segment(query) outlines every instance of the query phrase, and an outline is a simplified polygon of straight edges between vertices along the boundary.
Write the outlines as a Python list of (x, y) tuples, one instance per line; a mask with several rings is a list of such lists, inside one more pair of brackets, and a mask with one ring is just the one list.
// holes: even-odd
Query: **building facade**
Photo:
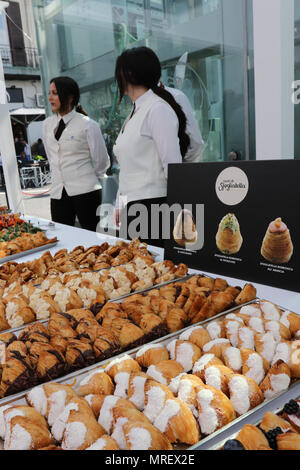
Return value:
[(14, 136), (18, 135), (23, 136), (31, 145), (41, 134), (41, 124), (40, 120), (44, 118), (44, 97), (41, 82), (35, 23), (33, 13), (32, 0), (15, 0), (9, 2), (9, 6), (0, 16), (0, 51), (2, 59), (8, 100), (10, 111), (15, 113), (11, 116)]

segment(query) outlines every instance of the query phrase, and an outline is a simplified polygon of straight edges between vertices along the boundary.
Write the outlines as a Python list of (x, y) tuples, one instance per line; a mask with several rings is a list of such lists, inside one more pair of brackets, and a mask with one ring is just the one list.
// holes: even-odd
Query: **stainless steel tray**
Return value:
[[(165, 344), (169, 342), (169, 340), (176, 339), (185, 331), (196, 326), (201, 326), (206, 324), (212, 321), (214, 321), (215, 317), (205, 320), (196, 324), (190, 325), (182, 329), (177, 331), (148, 342), (134, 348), (130, 350), (125, 350), (116, 355), (111, 356), (111, 357), (87, 367), (73, 372), (71, 373), (45, 383), (53, 382), (57, 382), (59, 383), (63, 382), (69, 378), (73, 378), (85, 373), (98, 367), (109, 362), (113, 358), (120, 357), (126, 354), (135, 357), (136, 352), (142, 347), (147, 344), (154, 344), (158, 343)], [(0, 405), (7, 403), (7, 400), (13, 400), (19, 397), (24, 395), (33, 387), (29, 387), (29, 388), (21, 392), (0, 399)], [(28, 324), (13, 330), (7, 330), (13, 333), (18, 337), (20, 334)], [(235, 311), (241, 307), (234, 307), (225, 311), (221, 313), (218, 317), (225, 316), (230, 313)], [(48, 320), (40, 320), (39, 322), (44, 324), (47, 328)], [(251, 301), (242, 305), (246, 305), (253, 302)], [(37, 322), (33, 322), (32, 324)]]
[[(257, 407), (257, 411), (250, 416), (245, 415), (236, 421), (238, 421), (235, 425), (230, 427), (226, 426), (223, 432), (216, 435), (214, 439), (208, 443), (209, 447), (206, 449), (206, 445), (199, 447), (199, 449), (204, 450), (220, 450), (228, 439), (235, 439), (239, 431), (247, 424), (258, 426), (261, 422), (265, 413), (270, 412), (277, 414), (281, 412), (284, 406), (289, 400), (298, 398), (300, 395), (300, 382), (299, 382), (293, 384), (288, 390), (272, 400), (269, 400)], [(198, 449), (198, 446), (194, 446), (195, 449)]]
[(24, 256), (44, 250), (48, 250), (48, 249), (53, 247), (57, 245), (59, 241), (58, 239), (57, 241), (37, 247), (34, 248), (29, 250), (23, 251), (19, 253), (16, 253), (12, 255), (2, 258), (0, 258), (0, 265), (6, 263), (4, 262), (12, 261)]

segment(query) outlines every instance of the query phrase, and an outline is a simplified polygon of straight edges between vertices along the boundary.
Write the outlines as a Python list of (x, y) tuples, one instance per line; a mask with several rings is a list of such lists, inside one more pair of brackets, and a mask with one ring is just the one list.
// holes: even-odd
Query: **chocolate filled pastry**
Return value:
[(8, 345), (14, 341), (18, 340), (17, 339), (16, 335), (13, 333), (0, 333), (0, 345), (3, 344), (7, 347)]
[(91, 394), (95, 394), (112, 395), (114, 392), (114, 385), (112, 380), (109, 375), (104, 372), (104, 369), (100, 368), (94, 370), (85, 377), (81, 382), (77, 392), (79, 396), (85, 396)]
[(140, 366), (146, 368), (153, 364), (154, 365), (164, 360), (169, 360), (169, 353), (167, 349), (163, 345), (159, 344), (150, 344), (141, 347), (136, 354), (136, 359)]
[(50, 342), (51, 346), (57, 350), (63, 355), (65, 355), (68, 343), (68, 340), (59, 335), (56, 335), (51, 337)]
[(152, 313), (148, 313), (150, 314), (143, 314), (138, 324), (141, 329), (142, 329), (148, 341), (164, 336), (168, 334), (168, 329), (166, 325), (164, 323), (159, 316)]
[(48, 323), (48, 329), (50, 336), (59, 335), (66, 339), (74, 339), (77, 337), (77, 333), (72, 328), (68, 319), (65, 315), (61, 314), (53, 314), (49, 320)]
[(66, 371), (66, 365), (64, 357), (61, 353), (49, 344), (35, 342), (31, 346), (29, 351), (29, 355), (32, 365), (36, 368), (36, 372), (37, 376), (40, 380), (51, 380), (60, 376)]
[(68, 345), (66, 351), (65, 358), (70, 370), (74, 370), (83, 368), (94, 363), (95, 361), (95, 357), (94, 353), (93, 348), (90, 344), (80, 341), (80, 340), (73, 339), (68, 341)]
[(8, 345), (6, 348), (5, 355), (6, 361), (12, 359), (18, 359), (23, 361), (30, 366), (31, 364), (27, 354), (27, 348), (25, 344), (21, 341), (16, 340)]
[(174, 340), (167, 344), (167, 348), (170, 354), (170, 359), (178, 362), (183, 368), (184, 372), (188, 372), (192, 370), (194, 363), (200, 358), (201, 354), (201, 350), (194, 344), (188, 341), (180, 340)]
[(118, 340), (116, 336), (111, 332), (107, 329), (103, 328), (100, 335), (95, 340), (93, 344), (93, 348), (95, 356), (98, 361), (104, 359), (113, 355), (120, 351), (120, 345)]
[(243, 239), (240, 232), (240, 228), (238, 220), (234, 214), (228, 214), (224, 216), (219, 225), (218, 230), (216, 237), (216, 243), (219, 250), (223, 253), (227, 255), (235, 254), (239, 252), (242, 244), (243, 243)]
[(114, 319), (111, 324), (111, 329), (112, 333), (116, 336), (122, 349), (131, 349), (140, 345), (144, 343), (145, 335), (142, 329), (136, 325), (135, 325), (128, 320), (124, 319)]
[(25, 327), (21, 332), (18, 337), (18, 340), (25, 342), (29, 341), (30, 342), (44, 342), (48, 343), (50, 339), (50, 337), (48, 329), (41, 323), (35, 323)]
[(216, 307), (212, 299), (206, 299), (203, 304), (199, 312), (193, 317), (192, 324), (195, 324), (199, 322), (212, 317), (216, 315), (217, 314)]
[(180, 212), (177, 218), (173, 231), (173, 237), (176, 243), (181, 246), (185, 248), (191, 248), (197, 241), (198, 235), (195, 224), (193, 216), (190, 210), (185, 209)]
[(90, 310), (82, 308), (78, 309), (74, 309), (68, 310), (66, 317), (69, 321), (72, 328), (75, 330), (81, 320), (95, 320), (95, 318), (93, 314)]
[(32, 368), (26, 362), (21, 359), (10, 359), (3, 365), (1, 382), (0, 387), (0, 396), (2, 397), (17, 393), (31, 386), (35, 385), (35, 380)]
[(261, 252), (262, 256), (268, 261), (274, 263), (284, 264), (289, 262), (292, 256), (293, 252), (293, 244), (291, 239), (290, 232), (285, 223), (283, 223), (281, 218), (278, 218), (269, 224), (268, 228), (262, 243)]
[(188, 322), (188, 318), (186, 314), (183, 310), (183, 309), (177, 307), (169, 308), (166, 317), (166, 324), (169, 332), (172, 333), (184, 328)]

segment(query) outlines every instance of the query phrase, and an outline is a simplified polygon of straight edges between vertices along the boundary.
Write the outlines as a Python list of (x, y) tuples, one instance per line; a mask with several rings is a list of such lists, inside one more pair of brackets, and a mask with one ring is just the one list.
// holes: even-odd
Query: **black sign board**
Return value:
[(170, 259), (177, 263), (184, 262), (193, 268), (222, 275), (224, 275), (300, 292), (300, 217), (299, 213), (300, 191), (300, 160), (273, 160), (271, 161), (258, 161), (169, 165), (168, 174), (168, 205), (179, 204), (183, 211), (175, 211), (171, 218), (171, 239), (166, 241), (165, 258)]

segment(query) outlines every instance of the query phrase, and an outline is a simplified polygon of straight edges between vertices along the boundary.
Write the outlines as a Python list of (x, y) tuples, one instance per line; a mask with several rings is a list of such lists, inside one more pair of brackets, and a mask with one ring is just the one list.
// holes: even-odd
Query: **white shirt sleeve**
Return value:
[(168, 163), (182, 163), (178, 134), (179, 125), (177, 116), (171, 107), (166, 103), (158, 103), (153, 106), (147, 118), (145, 120), (142, 129), (142, 135), (152, 138), (157, 146), (158, 153), (162, 162), (166, 179), (168, 175)]
[(102, 134), (99, 126), (95, 121), (89, 120), (86, 131), (87, 139), (91, 154), (91, 156), (97, 178), (101, 177), (109, 167), (110, 161)]

